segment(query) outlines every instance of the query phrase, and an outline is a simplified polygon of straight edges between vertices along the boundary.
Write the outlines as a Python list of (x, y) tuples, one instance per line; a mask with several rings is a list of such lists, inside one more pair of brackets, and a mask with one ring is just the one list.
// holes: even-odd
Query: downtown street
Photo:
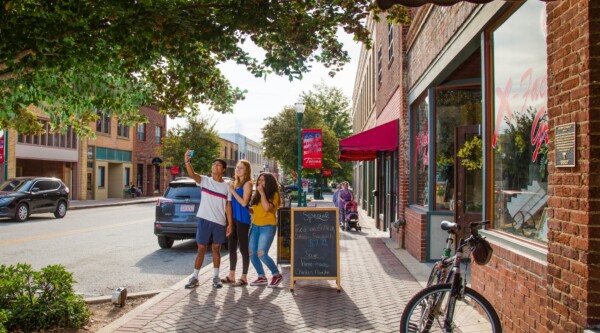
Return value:
[[(51, 213), (31, 216), (26, 222), (19, 223), (8, 219), (0, 219), (0, 264), (7, 265), (21, 263), (30, 263), (35, 271), (48, 265), (59, 264), (65, 266), (77, 282), (74, 286), (76, 292), (84, 297), (91, 297), (109, 295), (118, 287), (127, 287), (130, 293), (158, 290), (167, 288), (180, 281), (190, 274), (196, 252), (195, 240), (176, 241), (172, 249), (161, 250), (153, 233), (155, 203), (143, 203), (131, 205), (104, 207), (68, 211), (64, 219), (55, 219)], [(212, 263), (209, 254), (204, 263)]]

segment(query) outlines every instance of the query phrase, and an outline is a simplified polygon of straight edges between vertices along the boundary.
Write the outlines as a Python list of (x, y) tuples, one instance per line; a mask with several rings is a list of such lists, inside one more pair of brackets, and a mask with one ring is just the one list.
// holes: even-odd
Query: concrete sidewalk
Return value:
[[(212, 277), (212, 265), (205, 266), (200, 273), (200, 286), (191, 290), (184, 289), (187, 278), (161, 293), (100, 331), (105, 332), (278, 332), (286, 331), (303, 332), (397, 332), (403, 307), (406, 303), (421, 287), (419, 273), (416, 279), (406, 267), (423, 272), (428, 270), (427, 265), (409, 261), (405, 267), (397, 257), (411, 257), (394, 248), (393, 242), (386, 241), (387, 236), (373, 227), (373, 221), (361, 213), (362, 232), (340, 232), (340, 263), (342, 291), (338, 293), (334, 280), (302, 280), (297, 282), (292, 293), (289, 287), (289, 266), (280, 267), (286, 279), (277, 288), (257, 287), (233, 287), (227, 284), (221, 289), (214, 289), (210, 281)], [(333, 202), (326, 200), (312, 201), (308, 206), (331, 207)], [(221, 264), (221, 278), (229, 272), (229, 261), (226, 255)], [(248, 280), (253, 281), (257, 276), (251, 264)], [(277, 249), (273, 246), (269, 255), (275, 258)]]

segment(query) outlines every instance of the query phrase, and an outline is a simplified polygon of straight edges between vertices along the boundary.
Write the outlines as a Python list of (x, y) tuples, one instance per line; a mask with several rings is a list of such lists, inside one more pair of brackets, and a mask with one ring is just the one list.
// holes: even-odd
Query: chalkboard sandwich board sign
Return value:
[(290, 288), (293, 292), (294, 285), (296, 280), (336, 280), (338, 293), (341, 289), (340, 278), (339, 251), (339, 239), (338, 208), (292, 208), (291, 213), (291, 249), (291, 269)]

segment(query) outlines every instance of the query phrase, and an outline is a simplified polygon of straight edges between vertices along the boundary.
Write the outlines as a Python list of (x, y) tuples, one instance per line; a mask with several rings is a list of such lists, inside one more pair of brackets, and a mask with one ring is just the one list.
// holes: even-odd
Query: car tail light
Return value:
[(160, 206), (163, 204), (172, 204), (173, 202), (173, 200), (164, 198), (160, 198), (158, 199), (157, 200), (157, 204), (155, 205)]

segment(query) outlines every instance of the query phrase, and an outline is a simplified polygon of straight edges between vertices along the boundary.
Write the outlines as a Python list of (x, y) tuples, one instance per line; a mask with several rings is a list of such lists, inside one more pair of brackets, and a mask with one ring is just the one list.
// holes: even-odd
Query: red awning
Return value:
[(339, 146), (340, 155), (338, 160), (345, 161), (361, 161), (376, 159), (376, 153), (382, 151), (393, 151), (398, 149), (398, 130), (399, 122), (397, 119), (349, 137), (340, 141)]
[[(494, 0), (376, 0), (377, 4), (382, 10), (386, 10), (393, 6), (393, 5), (397, 4), (409, 7), (418, 7), (429, 3), (442, 6), (450, 6), (462, 1), (464, 1), (479, 4), (483, 4), (488, 3)], [(504, 1), (511, 2), (521, 1), (522, 0), (506, 0)], [(547, 2), (552, 0), (540, 0)]]

